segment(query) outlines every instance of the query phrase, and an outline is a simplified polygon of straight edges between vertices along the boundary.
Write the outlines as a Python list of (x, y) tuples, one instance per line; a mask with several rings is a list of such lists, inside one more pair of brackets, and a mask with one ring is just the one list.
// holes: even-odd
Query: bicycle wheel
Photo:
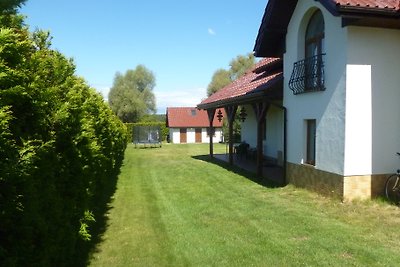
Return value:
[(392, 174), (387, 180), (385, 184), (385, 194), (388, 200), (393, 203), (397, 205), (399, 205), (400, 203), (400, 176), (396, 174)]

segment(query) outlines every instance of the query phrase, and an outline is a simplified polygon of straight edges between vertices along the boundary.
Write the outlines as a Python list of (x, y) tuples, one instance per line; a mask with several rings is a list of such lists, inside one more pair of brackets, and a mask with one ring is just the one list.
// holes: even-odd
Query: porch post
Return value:
[(265, 126), (265, 121), (268, 109), (269, 109), (270, 105), (269, 103), (263, 102), (259, 102), (261, 103), (256, 103), (252, 105), (256, 116), (257, 124), (257, 175), (260, 177), (264, 176), (263, 175), (263, 133)]
[(207, 111), (209, 122), (209, 149), (210, 157), (212, 158), (214, 157), (213, 152), (213, 133), (214, 131), (213, 122), (216, 110), (217, 109), (207, 109)]
[(225, 107), (225, 111), (227, 115), (229, 128), (229, 164), (232, 165), (233, 165), (233, 124), (235, 117), (236, 112), (238, 107), (237, 105), (232, 105), (234, 106), (229, 106)]

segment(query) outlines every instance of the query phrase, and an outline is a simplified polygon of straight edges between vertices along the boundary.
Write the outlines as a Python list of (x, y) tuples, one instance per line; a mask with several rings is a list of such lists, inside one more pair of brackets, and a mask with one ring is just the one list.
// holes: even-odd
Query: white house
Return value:
[[(400, 124), (399, 119), (400, 107), (397, 102), (400, 98), (400, 55), (399, 51), (400, 39), (400, 2), (396, 0), (297, 0), (269, 0), (264, 15), (255, 44), (255, 55), (259, 57), (278, 57), (283, 59), (282, 108), (277, 110), (275, 116), (269, 108), (266, 118), (267, 141), (269, 128), (276, 133), (269, 132), (270, 139), (277, 139), (276, 144), (264, 145), (264, 154), (275, 153), (281, 148), (285, 151), (286, 181), (295, 185), (312, 189), (327, 194), (340, 196), (344, 199), (369, 198), (382, 194), (385, 177), (398, 168), (400, 161), (395, 152), (400, 151)], [(244, 138), (253, 142), (255, 125), (249, 119), (245, 124)], [(283, 149), (282, 143), (277, 136), (282, 136), (278, 128), (267, 125), (279, 125), (279, 120), (284, 128)], [(272, 102), (267, 98), (259, 101), (266, 103)], [(213, 108), (210, 104), (205, 108)]]
[[(210, 138), (209, 133), (209, 121), (207, 112), (203, 110), (200, 110), (195, 107), (168, 107), (166, 112), (167, 126), (169, 129), (169, 136), (170, 142), (175, 143), (209, 143)], [(220, 142), (223, 140), (222, 129), (222, 122), (216, 118), (213, 122), (214, 131), (213, 136), (213, 142)]]
[[(381, 193), (386, 176), (395, 170), (400, 161), (395, 152), (400, 149), (400, 138), (395, 133), (400, 130), (400, 123), (396, 122), (400, 114), (400, 106), (395, 103), (400, 97), (399, 53), (398, 49), (400, 42), (400, 24), (399, 1), (384, 0), (378, 1), (369, 0), (359, 1), (328, 0), (322, 1), (298, 0), (300, 1), (269, 1), (257, 39), (255, 50), (257, 56), (282, 56), (284, 61), (283, 105), (287, 108), (287, 174), (288, 182), (320, 191), (339, 195), (346, 199), (367, 198)], [(285, 13), (289, 15), (281, 17), (275, 17)]]

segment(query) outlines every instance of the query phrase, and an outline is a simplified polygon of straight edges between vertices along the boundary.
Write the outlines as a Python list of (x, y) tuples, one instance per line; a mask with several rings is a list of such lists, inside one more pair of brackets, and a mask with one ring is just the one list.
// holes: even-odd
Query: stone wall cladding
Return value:
[(315, 166), (292, 164), (294, 163), (287, 163), (287, 181), (292, 184), (296, 186), (308, 189), (326, 195), (342, 198), (343, 194), (343, 176), (315, 169)]
[(383, 190), (385, 182), (388, 176), (387, 174), (377, 175), (349, 176), (344, 176), (319, 170), (313, 166), (288, 163), (287, 166), (287, 179), (288, 183), (326, 195), (340, 198), (345, 201), (349, 201), (358, 199), (362, 200), (374, 198), (383, 195)]
[(365, 199), (369, 199), (378, 197), (384, 195), (384, 186), (388, 175), (376, 175), (354, 176), (348, 176), (344, 177), (344, 199), (346, 200)]

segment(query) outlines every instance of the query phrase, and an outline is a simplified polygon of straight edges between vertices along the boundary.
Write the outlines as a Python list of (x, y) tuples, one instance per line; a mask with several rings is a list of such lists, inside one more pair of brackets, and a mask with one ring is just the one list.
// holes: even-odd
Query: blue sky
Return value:
[(51, 31), (53, 48), (74, 59), (78, 75), (84, 77), (86, 81), (106, 98), (116, 72), (124, 72), (129, 69), (134, 69), (138, 64), (143, 64), (155, 74), (156, 84), (154, 91), (157, 101), (157, 113), (164, 113), (167, 106), (195, 106), (206, 97), (206, 89), (214, 72), (220, 68), (228, 69), (230, 61), (238, 55), (252, 52), (267, 0), (169, 0), (62, 0), (28, 0), (20, 12), (28, 17), (26, 21), (32, 30), (37, 28)]

